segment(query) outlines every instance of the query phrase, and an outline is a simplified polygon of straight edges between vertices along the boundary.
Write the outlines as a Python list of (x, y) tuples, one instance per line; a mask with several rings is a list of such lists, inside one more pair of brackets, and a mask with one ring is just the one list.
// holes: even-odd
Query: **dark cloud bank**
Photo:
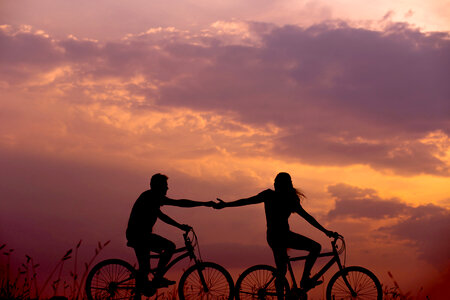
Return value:
[(397, 220), (393, 225), (379, 227), (378, 231), (386, 233), (393, 239), (408, 241), (415, 247), (421, 258), (437, 266), (444, 266), (449, 264), (450, 242), (448, 238), (450, 235), (450, 210), (433, 204), (422, 205), (414, 207), (394, 198), (390, 199), (382, 199), (374, 189), (363, 189), (343, 184), (338, 184), (328, 187), (328, 191), (335, 200), (335, 207), (327, 214), (330, 219), (348, 218), (378, 220), (392, 218)]
[[(379, 31), (351, 27), (344, 23), (325, 23), (306, 28), (294, 26), (277, 27), (270, 24), (249, 23), (247, 36), (234, 36), (223, 34), (196, 34), (173, 30), (158, 30), (128, 37), (121, 41), (105, 43), (76, 39), (56, 40), (29, 32), (17, 32), (7, 28), (0, 31), (1, 55), (0, 79), (14, 86), (41, 71), (64, 65), (72, 65), (74, 72), (67, 79), (73, 84), (66, 94), (80, 94), (86, 87), (82, 85), (82, 79), (119, 78), (131, 95), (145, 95), (146, 103), (131, 103), (131, 110), (138, 111), (160, 107), (185, 107), (196, 110), (233, 113), (240, 121), (253, 125), (272, 124), (280, 128), (280, 132), (271, 142), (270, 155), (317, 165), (341, 165), (364, 164), (378, 170), (389, 170), (403, 175), (428, 174), (449, 176), (449, 163), (443, 158), (448, 145), (450, 106), (450, 40), (447, 32), (424, 33), (405, 24), (394, 23)], [(125, 83), (135, 75), (145, 76), (146, 84)], [(435, 139), (430, 142), (422, 140), (432, 133)], [(90, 98), (69, 101), (96, 101)], [(146, 83), (156, 85), (158, 89), (150, 88)]]

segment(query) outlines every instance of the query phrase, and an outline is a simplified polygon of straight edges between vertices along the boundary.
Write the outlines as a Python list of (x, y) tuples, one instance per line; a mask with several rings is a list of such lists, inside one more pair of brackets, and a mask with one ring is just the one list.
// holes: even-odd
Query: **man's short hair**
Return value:
[(150, 182), (150, 187), (152, 188), (156, 188), (156, 189), (162, 185), (163, 184), (167, 182), (168, 178), (166, 175), (159, 173), (152, 175)]

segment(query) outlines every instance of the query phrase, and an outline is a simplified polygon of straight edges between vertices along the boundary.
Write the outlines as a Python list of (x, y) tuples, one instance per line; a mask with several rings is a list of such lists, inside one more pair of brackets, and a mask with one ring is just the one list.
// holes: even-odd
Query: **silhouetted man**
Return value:
[(168, 189), (167, 176), (159, 173), (152, 176), (150, 183), (150, 190), (144, 191), (135, 202), (131, 212), (126, 233), (128, 245), (134, 248), (139, 265), (138, 284), (148, 288), (148, 275), (150, 271), (149, 252), (151, 251), (159, 253), (161, 255), (152, 283), (158, 286), (167, 286), (176, 282), (164, 278), (164, 268), (170, 260), (176, 248), (175, 244), (171, 241), (152, 232), (154, 225), (158, 218), (164, 222), (185, 231), (191, 230), (190, 226), (180, 224), (165, 214), (160, 210), (161, 206), (168, 205), (182, 207), (212, 206), (215, 202), (201, 202), (184, 199), (176, 200), (165, 197)]

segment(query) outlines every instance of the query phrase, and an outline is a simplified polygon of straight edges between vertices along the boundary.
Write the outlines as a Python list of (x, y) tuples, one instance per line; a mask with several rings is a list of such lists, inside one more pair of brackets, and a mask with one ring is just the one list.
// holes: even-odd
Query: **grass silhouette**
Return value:
[[(88, 262), (84, 263), (84, 270), (81, 276), (79, 276), (78, 257), (78, 251), (81, 245), (82, 239), (77, 244), (74, 249), (70, 249), (62, 256), (45, 280), (41, 287), (38, 283), (38, 275), (37, 270), (40, 264), (36, 264), (30, 255), (25, 255), (25, 262), (20, 265), (16, 271), (12, 270), (11, 259), (14, 249), (6, 249), (6, 244), (0, 245), (0, 250), (6, 258), (5, 266), (2, 265), (0, 269), (0, 300), (13, 299), (21, 300), (22, 299), (37, 299), (35, 300), (54, 298), (60, 296), (65, 299), (77, 300), (85, 298), (84, 291), (84, 281), (92, 264), (103, 248), (111, 242), (98, 243), (93, 256)], [(74, 261), (73, 268), (69, 273), (71, 280), (65, 280), (64, 268), (66, 264), (71, 258)], [(48, 289), (51, 285), (51, 291)]]
[(395, 279), (391, 272), (389, 270), (388, 275), (392, 281), (394, 286), (390, 287), (383, 285), (383, 299), (386, 300), (423, 300), (421, 299), (432, 300), (427, 296), (422, 296), (423, 288), (424, 287), (420, 287), (420, 288), (415, 296), (412, 295), (412, 292), (408, 292), (404, 293)]
[[(35, 263), (31, 256), (25, 254), (25, 261), (14, 271), (11, 265), (11, 258), (15, 249), (7, 249), (6, 244), (1, 244), (0, 249), (1, 253), (6, 259), (5, 263), (0, 266), (0, 300), (19, 300), (64, 299), (77, 300), (86, 298), (84, 288), (85, 279), (92, 265), (99, 254), (111, 241), (103, 243), (98, 242), (94, 254), (90, 260), (84, 263), (84, 269), (81, 275), (79, 273), (79, 266), (78, 255), (82, 240), (80, 240), (74, 248), (67, 250), (65, 254), (61, 257), (41, 286), (38, 283), (38, 275), (37, 271), (40, 265)], [(404, 293), (390, 271), (388, 273), (389, 277), (392, 281), (393, 286), (383, 285), (383, 300), (431, 300), (428, 296), (422, 295), (423, 290), (422, 286), (414, 297), (411, 291)], [(142, 297), (142, 299), (153, 300), (174, 300), (178, 299), (178, 295), (176, 285), (169, 289), (163, 289), (159, 291), (152, 297)], [(68, 260), (73, 260), (72, 270), (68, 273), (70, 280), (66, 280), (67, 275), (64, 267), (68, 265)]]

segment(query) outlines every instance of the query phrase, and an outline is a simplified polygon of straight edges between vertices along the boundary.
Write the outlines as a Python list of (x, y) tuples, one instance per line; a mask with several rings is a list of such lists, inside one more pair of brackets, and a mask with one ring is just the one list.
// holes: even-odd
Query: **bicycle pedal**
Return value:
[(170, 287), (168, 286), (175, 284), (173, 283), (161, 283), (160, 285), (159, 283), (157, 287), (160, 288), (165, 288)]
[(154, 280), (152, 283), (158, 288), (163, 288), (168, 287), (176, 283), (175, 281), (170, 280), (163, 278), (165, 279)]
[(151, 297), (152, 296), (156, 293), (157, 290), (158, 289), (152, 286), (145, 286), (144, 288), (139, 290), (140, 293), (147, 297)]
[(323, 283), (323, 280), (317, 280), (313, 283), (313, 287), (315, 287)]
[(294, 290), (292, 290), (286, 295), (285, 299), (288, 300), (307, 300), (307, 293), (304, 289), (298, 288)]

